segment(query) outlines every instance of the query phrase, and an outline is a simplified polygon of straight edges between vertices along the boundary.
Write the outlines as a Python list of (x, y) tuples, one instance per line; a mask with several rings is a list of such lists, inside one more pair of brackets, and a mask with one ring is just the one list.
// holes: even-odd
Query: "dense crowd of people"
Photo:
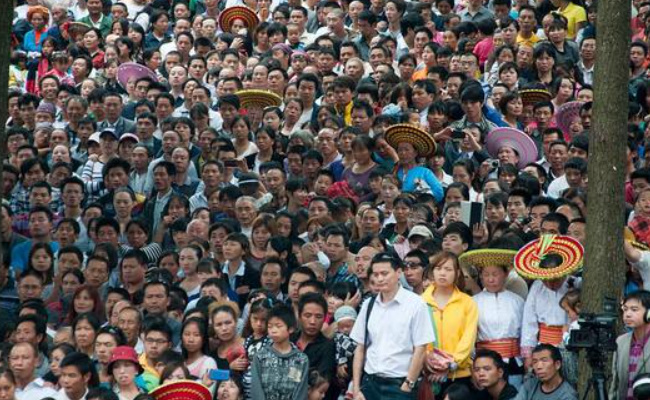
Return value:
[[(566, 348), (579, 327), (580, 292), (586, 234), (588, 167), (596, 47), (596, 0), (420, 0), (13, 0), (12, 44), (1, 211), (2, 262), (0, 272), (0, 400), (318, 400), (322, 399), (577, 400), (577, 355)], [(627, 276), (619, 306), (627, 332), (619, 337), (608, 383), (610, 400), (650, 400), (650, 171), (647, 150), (650, 114), (649, 54), (650, 2), (633, 0), (629, 79), (626, 179), (625, 265), (611, 265), (612, 272)]]

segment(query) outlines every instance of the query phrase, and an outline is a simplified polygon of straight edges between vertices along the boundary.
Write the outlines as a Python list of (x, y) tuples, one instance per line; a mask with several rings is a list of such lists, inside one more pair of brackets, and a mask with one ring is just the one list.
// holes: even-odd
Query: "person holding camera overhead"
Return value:
[(623, 320), (625, 327), (630, 331), (616, 338), (617, 350), (614, 354), (612, 368), (612, 377), (609, 389), (609, 400), (624, 400), (633, 399), (634, 381), (638, 375), (650, 372), (650, 291), (640, 290), (626, 295), (622, 305)]

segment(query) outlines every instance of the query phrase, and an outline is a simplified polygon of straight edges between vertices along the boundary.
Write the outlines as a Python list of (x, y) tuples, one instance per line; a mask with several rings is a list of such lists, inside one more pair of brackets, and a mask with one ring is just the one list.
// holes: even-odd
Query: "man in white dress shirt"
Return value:
[(14, 345), (11, 350), (9, 356), (9, 362), (10, 368), (14, 374), (16, 381), (16, 388), (15, 395), (17, 400), (39, 399), (56, 395), (56, 391), (50, 387), (46, 387), (43, 379), (35, 374), (39, 358), (39, 354), (37, 348), (32, 343), (22, 342)]
[(434, 333), (426, 305), (421, 297), (403, 288), (399, 282), (403, 267), (400, 259), (387, 253), (379, 253), (373, 258), (369, 273), (379, 294), (364, 303), (350, 336), (358, 344), (354, 355), (353, 376), (353, 391), (355, 400), (382, 400), (415, 399), (416, 394), (415, 385), (422, 368), (426, 345), (434, 341)]

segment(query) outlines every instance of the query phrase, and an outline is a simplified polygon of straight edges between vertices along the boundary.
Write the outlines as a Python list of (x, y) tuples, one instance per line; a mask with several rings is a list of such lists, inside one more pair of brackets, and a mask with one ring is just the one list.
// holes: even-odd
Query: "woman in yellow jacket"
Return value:
[(425, 368), (429, 381), (440, 383), (440, 392), (453, 382), (470, 384), (472, 362), (471, 357), (477, 337), (478, 313), (478, 307), (473, 298), (463, 292), (464, 284), (463, 275), (456, 255), (448, 252), (441, 252), (430, 263), (428, 278), (432, 283), (425, 291), (422, 296), (429, 307), (432, 314), (432, 321), (436, 335), (436, 341), (428, 346), (425, 362)]

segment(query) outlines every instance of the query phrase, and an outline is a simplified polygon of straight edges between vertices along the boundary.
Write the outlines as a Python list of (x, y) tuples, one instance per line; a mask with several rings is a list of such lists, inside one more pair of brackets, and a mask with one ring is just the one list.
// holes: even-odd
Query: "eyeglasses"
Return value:
[(422, 267), (422, 264), (418, 262), (405, 262), (404, 264), (405, 268), (412, 269), (418, 268)]
[(154, 344), (163, 345), (169, 342), (169, 341), (165, 339), (161, 339), (145, 338), (145, 342), (149, 344)]

